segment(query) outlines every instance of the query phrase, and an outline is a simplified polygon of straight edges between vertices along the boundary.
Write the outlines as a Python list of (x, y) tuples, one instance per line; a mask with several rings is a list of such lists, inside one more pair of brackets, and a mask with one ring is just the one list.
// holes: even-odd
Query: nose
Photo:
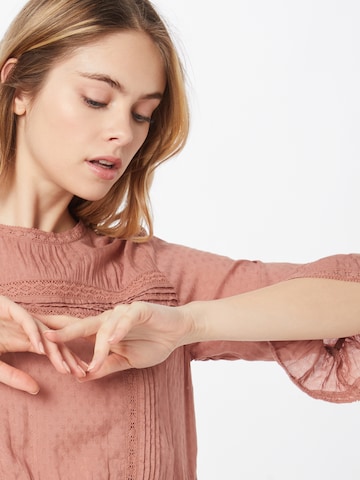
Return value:
[(107, 132), (107, 140), (117, 143), (121, 146), (125, 146), (132, 142), (134, 137), (132, 125), (132, 118), (131, 114), (123, 111), (112, 115)]

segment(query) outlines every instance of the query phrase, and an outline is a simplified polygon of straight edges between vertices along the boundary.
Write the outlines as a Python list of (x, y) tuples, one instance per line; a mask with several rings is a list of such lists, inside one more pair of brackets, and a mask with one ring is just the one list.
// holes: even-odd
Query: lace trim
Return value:
[(99, 313), (120, 303), (130, 303), (136, 300), (173, 305), (178, 304), (176, 292), (161, 272), (148, 272), (136, 278), (129, 285), (118, 291), (110, 291), (98, 288), (91, 285), (86, 285), (71, 281), (61, 280), (24, 280), (6, 283), (0, 286), (0, 293), (25, 306), (31, 313), (58, 314), (76, 310), (76, 315), (83, 316)]
[[(0, 291), (24, 306), (30, 312), (34, 314), (73, 314), (79, 317), (97, 314), (119, 303), (130, 303), (136, 300), (140, 300), (174, 306), (178, 304), (176, 293), (164, 275), (158, 272), (148, 272), (138, 277), (119, 292), (108, 291), (99, 289), (92, 286), (59, 280), (45, 281), (19, 281), (6, 284), (0, 286)], [(127, 451), (126, 480), (136, 480), (138, 473), (138, 455), (139, 451), (138, 442), (139, 432), (138, 393), (139, 372), (130, 369), (127, 373), (128, 377), (129, 407), (129, 415), (127, 431)]]
[(33, 241), (37, 241), (42, 243), (61, 244), (69, 243), (78, 240), (84, 236), (87, 231), (85, 226), (82, 222), (78, 222), (72, 229), (60, 233), (42, 231), (34, 228), (29, 228), (14, 226), (9, 226), (0, 224), (0, 236), (23, 237)]
[(295, 272), (296, 273), (290, 277), (292, 278), (303, 277), (314, 278), (322, 278), (346, 281), (353, 281), (360, 282), (360, 254), (342, 254), (331, 257), (326, 257), (317, 261), (308, 264), (300, 265)]
[(134, 375), (130, 370), (128, 378), (130, 404), (129, 413), (128, 436), (128, 448), (127, 446), (128, 453), (127, 480), (135, 480), (137, 472), (136, 470), (137, 458), (136, 454), (138, 450), (137, 445), (137, 432), (138, 414), (137, 416), (138, 409), (137, 398), (136, 383)]

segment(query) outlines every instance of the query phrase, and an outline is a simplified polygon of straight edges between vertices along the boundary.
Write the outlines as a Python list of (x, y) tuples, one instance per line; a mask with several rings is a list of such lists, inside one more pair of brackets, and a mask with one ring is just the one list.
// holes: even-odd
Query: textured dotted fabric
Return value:
[[(23, 480), (194, 480), (196, 476), (196, 437), (190, 364), (192, 360), (222, 359), (277, 360), (287, 371), (291, 379), (310, 395), (330, 401), (351, 401), (360, 398), (359, 383), (356, 376), (356, 367), (360, 360), (358, 337), (340, 340), (304, 342), (211, 342), (191, 345), (177, 350), (164, 362), (156, 367), (119, 373), (90, 383), (79, 384), (73, 377), (57, 373), (45, 357), (24, 353), (5, 354), (1, 359), (31, 374), (41, 385), (41, 392), (35, 397), (0, 384), (0, 479)], [(167, 243), (155, 238), (144, 244), (140, 244), (98, 236), (80, 223), (71, 230), (58, 234), (23, 228), (0, 226), (0, 294), (7, 296), (34, 314), (70, 314), (80, 318), (99, 313), (118, 304), (141, 300), (174, 306), (194, 300), (213, 299), (248, 291), (291, 278), (318, 277), (360, 282), (360, 258), (356, 255), (337, 255), (307, 265), (267, 264), (256, 261), (239, 261)], [(91, 344), (80, 340), (72, 343), (72, 348), (85, 360), (91, 359)], [(238, 378), (233, 378), (234, 383), (241, 382), (241, 370)]]

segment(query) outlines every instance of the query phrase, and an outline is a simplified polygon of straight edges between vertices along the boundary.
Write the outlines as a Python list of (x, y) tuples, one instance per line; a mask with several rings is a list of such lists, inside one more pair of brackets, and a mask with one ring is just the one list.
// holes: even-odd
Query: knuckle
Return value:
[(129, 311), (134, 314), (141, 313), (144, 309), (146, 304), (145, 303), (145, 302), (140, 301), (136, 301), (129, 305)]

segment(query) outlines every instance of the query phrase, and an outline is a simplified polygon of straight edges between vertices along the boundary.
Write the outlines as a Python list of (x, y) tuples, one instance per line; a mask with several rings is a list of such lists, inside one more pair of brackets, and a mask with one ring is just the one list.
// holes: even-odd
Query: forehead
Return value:
[(164, 91), (166, 80), (164, 62), (159, 49), (149, 35), (140, 31), (124, 31), (110, 34), (73, 50), (71, 54), (56, 63), (49, 73), (51, 75), (74, 75), (79, 72), (96, 73), (107, 75), (122, 84), (135, 90), (142, 89), (149, 91)]

